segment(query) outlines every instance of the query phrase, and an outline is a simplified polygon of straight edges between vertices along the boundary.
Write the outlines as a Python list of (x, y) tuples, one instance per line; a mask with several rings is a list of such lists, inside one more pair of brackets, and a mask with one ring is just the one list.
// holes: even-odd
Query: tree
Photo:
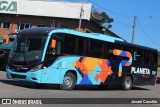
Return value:
[(98, 13), (100, 12), (94, 11), (92, 13), (92, 19), (93, 19), (98, 23), (101, 25), (105, 25), (108, 27), (106, 28), (111, 28), (112, 26), (112, 24), (111, 24), (114, 20), (115, 19), (111, 18), (104, 12)]

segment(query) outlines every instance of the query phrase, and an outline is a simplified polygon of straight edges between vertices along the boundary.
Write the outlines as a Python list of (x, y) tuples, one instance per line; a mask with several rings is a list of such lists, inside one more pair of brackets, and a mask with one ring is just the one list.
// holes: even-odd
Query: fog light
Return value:
[(37, 78), (30, 78), (33, 80), (37, 80)]

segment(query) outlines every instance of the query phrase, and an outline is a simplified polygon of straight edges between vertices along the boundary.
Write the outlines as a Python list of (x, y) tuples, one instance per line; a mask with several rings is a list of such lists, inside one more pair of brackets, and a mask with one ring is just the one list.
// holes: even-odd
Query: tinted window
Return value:
[(64, 54), (68, 54), (75, 55), (76, 53), (77, 48), (76, 50), (77, 47), (77, 43), (75, 42), (77, 42), (76, 38), (77, 40), (76, 36), (70, 35), (65, 35), (64, 44)]
[(89, 51), (89, 56), (94, 57), (102, 58), (103, 56), (103, 51), (104, 47), (103, 42), (98, 40), (90, 39), (89, 43), (89, 47), (90, 53)]

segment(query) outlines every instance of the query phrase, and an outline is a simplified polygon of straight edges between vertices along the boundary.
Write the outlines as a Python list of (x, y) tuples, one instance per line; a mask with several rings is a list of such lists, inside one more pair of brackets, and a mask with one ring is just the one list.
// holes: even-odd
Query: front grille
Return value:
[(22, 75), (15, 74), (11, 74), (12, 79), (13, 78), (22, 79), (26, 79), (26, 76)]
[(20, 66), (14, 66), (16, 65), (9, 64), (9, 68), (14, 72), (19, 72), (24, 73), (29, 71), (29, 69), (22, 65), (23, 66), (18, 65)]
[(25, 62), (17, 61), (13, 61), (11, 62), (15, 65), (25, 65), (27, 63)]

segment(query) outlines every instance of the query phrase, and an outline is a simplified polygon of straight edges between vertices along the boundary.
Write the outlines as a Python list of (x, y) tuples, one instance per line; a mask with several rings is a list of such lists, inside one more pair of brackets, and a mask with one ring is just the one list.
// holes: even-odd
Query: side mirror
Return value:
[(10, 43), (9, 42), (9, 36), (7, 36), (6, 39), (6, 44)]
[(56, 47), (56, 40), (52, 39), (51, 44), (52, 45), (49, 47), (54, 48)]

